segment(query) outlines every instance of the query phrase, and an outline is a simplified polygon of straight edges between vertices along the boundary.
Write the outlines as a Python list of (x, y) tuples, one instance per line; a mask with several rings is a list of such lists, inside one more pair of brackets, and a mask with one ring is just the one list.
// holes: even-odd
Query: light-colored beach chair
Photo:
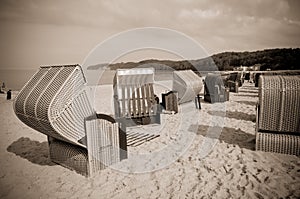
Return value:
[(219, 102), (223, 102), (227, 100), (229, 100), (229, 91), (225, 89), (225, 87), (223, 83), (223, 80), (221, 76), (217, 74), (208, 74), (205, 79), (204, 90), (204, 101), (210, 102), (212, 103)]
[(259, 84), (259, 100), (257, 108), (256, 131), (256, 149), (258, 150), (281, 153), (297, 155), (300, 155), (300, 76), (265, 75), (260, 75)]
[(274, 71), (257, 71), (253, 72), (254, 74), (254, 79), (255, 87), (258, 87), (259, 83), (259, 79), (261, 75), (267, 76), (280, 75), (286, 76), (293, 75), (300, 75), (300, 70), (278, 70)]
[(160, 123), (160, 114), (157, 108), (158, 104), (155, 98), (153, 86), (154, 80), (154, 68), (135, 68), (133, 69), (118, 69), (115, 75), (113, 84), (114, 92), (114, 102), (115, 116), (122, 124), (126, 126), (130, 126), (140, 124)]
[(195, 97), (201, 92), (203, 85), (202, 79), (191, 70), (184, 70), (182, 71), (174, 71), (173, 76), (173, 86), (172, 90), (178, 92), (178, 103), (181, 104), (187, 102), (194, 101)]
[(14, 109), (18, 118), (27, 125), (36, 130), (48, 136), (50, 155), (52, 161), (74, 170), (86, 176), (90, 176), (109, 165), (117, 162), (126, 157), (126, 146), (124, 151), (120, 150), (120, 146), (124, 147), (124, 143), (120, 138), (125, 135), (119, 130), (118, 125), (113, 118), (103, 115), (97, 115), (90, 103), (86, 89), (86, 83), (84, 75), (79, 65), (67, 65), (65, 66), (53, 66), (41, 67), (22, 89), (16, 98), (14, 104)]

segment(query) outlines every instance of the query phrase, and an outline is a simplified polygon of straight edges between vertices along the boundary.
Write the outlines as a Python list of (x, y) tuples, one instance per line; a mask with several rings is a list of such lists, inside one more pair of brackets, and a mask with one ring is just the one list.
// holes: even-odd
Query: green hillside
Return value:
[(212, 55), (211, 57), (195, 60), (184, 60), (180, 61), (162, 60), (146, 60), (139, 62), (132, 62), (111, 64), (109, 67), (114, 70), (120, 68), (129, 68), (142, 67), (142, 65), (151, 66), (160, 69), (166, 70), (170, 67), (176, 70), (184, 70), (189, 69), (202, 71), (225, 70), (233, 70), (234, 67), (259, 65), (261, 70), (265, 70), (269, 69), (274, 70), (300, 70), (300, 48), (285, 48), (283, 49), (268, 49), (259, 51), (247, 52), (224, 52)]

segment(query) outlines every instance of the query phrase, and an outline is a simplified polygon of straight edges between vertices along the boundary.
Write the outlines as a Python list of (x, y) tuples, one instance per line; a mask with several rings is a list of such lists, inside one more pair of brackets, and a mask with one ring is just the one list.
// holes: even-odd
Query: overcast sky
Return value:
[[(0, 68), (36, 68), (42, 65), (77, 63), (82, 63), (87, 54), (99, 43), (111, 36), (125, 30), (150, 26), (174, 29), (188, 35), (202, 45), (209, 55), (225, 51), (251, 51), (269, 48), (300, 47), (300, 1), (296, 0), (215, 0), (153, 0), (149, 1), (135, 0), (77, 0), (64, 1), (44, 0), (0, 0), (0, 55), (1, 63)], [(165, 52), (157, 58), (169, 58)], [(128, 60), (135, 60), (134, 56), (129, 56)]]

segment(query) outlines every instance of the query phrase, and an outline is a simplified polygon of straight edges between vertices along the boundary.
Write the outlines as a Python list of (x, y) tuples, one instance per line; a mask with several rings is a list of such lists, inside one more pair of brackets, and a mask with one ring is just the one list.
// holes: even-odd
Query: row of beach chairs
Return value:
[[(87, 82), (80, 65), (65, 65), (63, 66), (53, 66), (41, 67), (21, 90), (14, 102), (14, 109), (18, 118), (28, 126), (46, 135), (48, 139), (51, 160), (86, 176), (91, 176), (110, 165), (115, 164), (128, 157), (126, 128), (133, 125), (160, 123), (161, 108), (153, 87), (154, 79), (154, 68), (141, 68), (126, 70), (117, 70), (113, 81), (114, 117), (108, 115), (96, 113), (90, 101), (86, 85)], [(286, 153), (299, 155), (299, 148), (300, 142), (299, 135), (300, 127), (299, 123), (300, 111), (300, 76), (270, 76), (261, 75), (259, 81), (259, 102), (257, 108), (257, 122), (256, 145), (257, 150)], [(178, 113), (178, 104), (195, 100), (195, 94), (199, 94), (203, 86), (201, 78), (192, 71), (175, 71), (173, 75), (173, 90), (162, 95), (162, 105), (164, 109)], [(242, 85), (241, 76), (237, 73), (230, 73), (229, 77), (216, 74), (207, 74), (204, 83), (204, 100), (213, 103), (229, 100), (229, 91), (237, 92), (237, 88)]]
[[(154, 82), (154, 68), (141, 68), (126, 70), (118, 70), (115, 75), (113, 83), (113, 94), (115, 115), (112, 117), (108, 115), (96, 113), (90, 101), (84, 73), (79, 65), (65, 65), (63, 66), (53, 66), (41, 67), (21, 90), (14, 102), (14, 110), (18, 118), (28, 126), (46, 135), (48, 139), (51, 160), (86, 176), (91, 176), (110, 165), (115, 164), (128, 157), (127, 150), (127, 141), (126, 128), (130, 126), (142, 124), (160, 123), (160, 110), (157, 98), (154, 94), (153, 82)], [(175, 90), (172, 95), (167, 95), (163, 104), (166, 108), (178, 112), (178, 104), (190, 101), (194, 98), (194, 92), (199, 93), (202, 88), (202, 79), (191, 71), (183, 71), (181, 72), (174, 72), (173, 90)]]

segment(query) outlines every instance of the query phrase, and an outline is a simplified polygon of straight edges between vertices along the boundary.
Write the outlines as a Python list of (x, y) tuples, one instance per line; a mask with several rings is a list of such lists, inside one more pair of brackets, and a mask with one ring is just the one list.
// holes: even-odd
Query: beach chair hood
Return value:
[(174, 71), (173, 76), (173, 90), (178, 92), (178, 102), (179, 104), (187, 102), (194, 100), (195, 96), (201, 92), (203, 85), (202, 79), (191, 70), (186, 70), (184, 71)]
[(15, 112), (18, 118), (27, 125), (40, 132), (51, 137), (71, 143), (83, 146), (83, 144), (79, 142), (85, 135), (84, 119), (94, 114), (95, 114), (90, 104), (85, 88), (85, 79), (80, 66), (78, 65), (69, 65), (65, 66), (51, 66), (41, 67), (22, 89), (16, 98), (14, 105)]

